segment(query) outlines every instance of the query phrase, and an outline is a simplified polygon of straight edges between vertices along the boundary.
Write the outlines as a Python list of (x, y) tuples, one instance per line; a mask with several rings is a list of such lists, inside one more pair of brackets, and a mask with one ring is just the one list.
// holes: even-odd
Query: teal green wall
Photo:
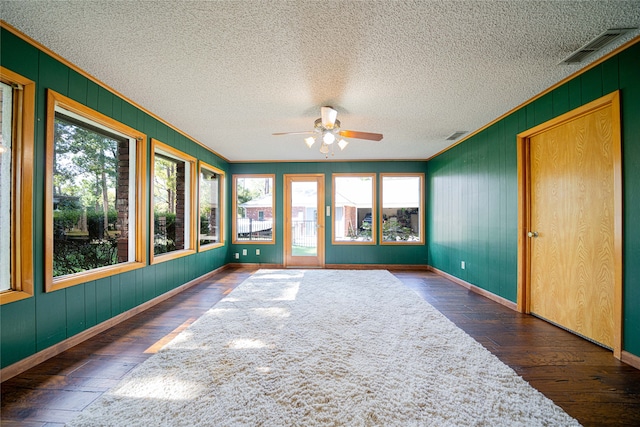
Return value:
[[(621, 96), (623, 161), (624, 224), (624, 255), (623, 264), (624, 286), (624, 316), (623, 349), (640, 357), (640, 262), (640, 203), (640, 42), (514, 112), (476, 135), (429, 161), (427, 179), (427, 236), (429, 264), (484, 289), (515, 302), (517, 287), (517, 179), (516, 134), (619, 89)], [(460, 269), (460, 261), (466, 261), (466, 270)]]
[[(462, 143), (430, 161), (428, 165), (427, 193), (428, 197), (427, 218), (427, 235), (430, 265), (514, 302), (516, 297), (517, 245), (516, 233), (517, 229), (516, 149), (515, 144), (506, 143), (506, 134), (516, 133), (517, 124), (513, 119), (492, 127), (478, 135), (468, 143)], [(465, 270), (461, 269), (461, 261), (466, 263)]]
[[(380, 173), (424, 173), (426, 169), (426, 161), (340, 162), (321, 161), (317, 162), (239, 163), (231, 164), (228, 194), (232, 194), (232, 174), (276, 174), (276, 235), (275, 244), (230, 244), (228, 262), (279, 264), (283, 264), (283, 206), (284, 195), (283, 191), (285, 174), (325, 174), (325, 206), (332, 206), (332, 173), (376, 173), (377, 211), (380, 212)], [(377, 245), (332, 245), (332, 223), (332, 217), (326, 219), (325, 234), (325, 264), (385, 264), (426, 265), (427, 261), (426, 245), (380, 245), (378, 240)], [(242, 254), (243, 247), (247, 249), (248, 255), (236, 260), (232, 258), (235, 252)], [(228, 218), (233, 218), (231, 202), (228, 207)], [(259, 248), (261, 253), (258, 257), (254, 250)]]
[[(44, 292), (43, 257), (45, 154), (46, 90), (50, 88), (146, 134), (149, 161), (150, 138), (156, 138), (227, 172), (229, 164), (211, 152), (166, 125), (2, 28), (0, 36), (1, 65), (36, 82), (36, 102), (34, 181), (34, 297), (0, 306), (0, 360), (3, 368), (128, 310), (225, 264), (228, 247), (223, 247), (49, 293)], [(149, 195), (147, 188), (147, 212)]]
[[(223, 247), (49, 293), (44, 293), (43, 263), (45, 150), (46, 89), (50, 88), (145, 133), (149, 139), (156, 138), (225, 171), (230, 202), (232, 174), (271, 173), (276, 175), (276, 204), (279, 212), (283, 205), (283, 174), (325, 173), (326, 204), (331, 205), (331, 173), (365, 172), (376, 173), (379, 204), (380, 172), (426, 172), (426, 245), (382, 246), (331, 245), (331, 226), (326, 227), (326, 264), (429, 264), (512, 301), (516, 299), (517, 203), (515, 134), (617, 89), (621, 89), (624, 163), (624, 350), (640, 356), (640, 254), (640, 223), (633, 220), (640, 216), (640, 65), (640, 43), (634, 46), (522, 108), (459, 145), (428, 162), (366, 162), (246, 163), (230, 164), (166, 125), (2, 28), (0, 36), (0, 61), (3, 66), (36, 82), (37, 95), (36, 104), (34, 184), (34, 253), (35, 297), (0, 306), (0, 364), (3, 368), (156, 297), (229, 262), (236, 262), (231, 255), (248, 245), (227, 245)], [(250, 263), (283, 263), (283, 223), (279, 214), (275, 245), (249, 245), (248, 255), (239, 261)], [(231, 203), (227, 203), (227, 218), (231, 218)], [(227, 242), (231, 242), (231, 227), (227, 227)], [(467, 269), (460, 270), (460, 260), (466, 261)], [(255, 248), (261, 248), (261, 256), (255, 256)]]

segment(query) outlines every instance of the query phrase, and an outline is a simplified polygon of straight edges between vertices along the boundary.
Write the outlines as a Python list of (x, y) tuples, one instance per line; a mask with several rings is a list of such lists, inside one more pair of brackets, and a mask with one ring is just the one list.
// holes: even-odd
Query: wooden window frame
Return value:
[(12, 190), (11, 203), (12, 209), (10, 221), (11, 225), (10, 237), (11, 251), (11, 272), (12, 282), (9, 289), (0, 293), (0, 305), (29, 298), (34, 295), (33, 240), (33, 167), (34, 145), (35, 107), (35, 82), (5, 68), (0, 66), (0, 78), (2, 82), (18, 89), (14, 91), (13, 101), (12, 134)]
[[(232, 213), (233, 218), (231, 219), (232, 225), (232, 244), (260, 244), (271, 245), (276, 243), (276, 220), (277, 216), (276, 203), (276, 178), (275, 174), (234, 174), (232, 177)], [(271, 240), (237, 240), (237, 213), (238, 209), (237, 202), (237, 180), (242, 178), (272, 178), (272, 216), (273, 220), (272, 225), (272, 236)]]
[[(380, 208), (379, 237), (381, 245), (425, 245), (425, 231), (424, 227), (425, 221), (425, 213), (424, 209), (425, 199), (425, 173), (380, 173)], [(384, 177), (420, 177), (419, 190), (419, 232), (420, 238), (416, 241), (391, 241), (383, 239), (383, 231), (384, 195)]]
[[(46, 152), (45, 203), (44, 211), (45, 215), (45, 257), (44, 261), (45, 291), (49, 292), (80, 284), (144, 267), (146, 263), (146, 250), (144, 233), (146, 174), (146, 135), (137, 130), (132, 128), (48, 88), (47, 94)], [(55, 143), (55, 133), (54, 129), (56, 108), (61, 108), (136, 140), (135, 163), (135, 177), (134, 182), (130, 182), (130, 186), (135, 189), (135, 215), (131, 220), (135, 221), (134, 243), (135, 245), (134, 260), (126, 262), (53, 278), (53, 271), (53, 166)]]
[[(334, 173), (332, 176), (332, 208), (333, 212), (332, 229), (332, 245), (376, 245), (377, 233), (377, 216), (376, 183), (376, 173)], [(336, 212), (336, 192), (337, 188), (336, 181), (337, 178), (356, 178), (359, 177), (371, 178), (371, 189), (372, 193), (371, 198), (372, 202), (371, 209), (371, 240), (366, 241), (344, 240), (336, 240), (336, 228), (335, 224)]]
[[(198, 251), (202, 252), (226, 245), (225, 244), (226, 225), (225, 220), (225, 198), (226, 176), (225, 172), (220, 169), (199, 160), (198, 179), (198, 236), (197, 240), (198, 244)], [(200, 202), (201, 204), (200, 195), (202, 168), (220, 175), (218, 186), (218, 211), (219, 219), (218, 242), (203, 245), (200, 242), (199, 230), (201, 229)]]
[[(199, 222), (196, 220), (197, 210), (197, 200), (195, 192), (196, 188), (196, 158), (156, 139), (152, 137), (151, 142), (150, 181), (149, 185), (150, 189), (150, 217), (149, 221), (150, 257), (150, 264), (153, 265), (196, 253), (197, 237), (196, 226)], [(185, 234), (189, 239), (188, 245), (185, 243), (185, 248), (162, 254), (154, 255), (154, 187), (155, 165), (155, 156), (157, 149), (165, 154), (184, 162), (189, 168), (189, 186), (188, 190), (189, 200), (185, 200), (185, 207), (189, 208), (188, 216), (189, 222)]]

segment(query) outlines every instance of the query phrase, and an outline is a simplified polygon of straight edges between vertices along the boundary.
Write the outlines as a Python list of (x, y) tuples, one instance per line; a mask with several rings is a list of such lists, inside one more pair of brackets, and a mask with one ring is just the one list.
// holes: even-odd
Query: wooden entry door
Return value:
[(285, 267), (323, 267), (325, 258), (324, 254), (325, 242), (324, 189), (324, 174), (312, 174), (310, 175), (285, 175), (285, 200), (284, 251)]
[(522, 241), (527, 272), (523, 292), (524, 310), (547, 320), (611, 349), (619, 356), (621, 348), (621, 312), (622, 308), (621, 257), (621, 164), (618, 96), (614, 93), (524, 133), (519, 136), (526, 164), (524, 190), (528, 192), (524, 206), (525, 214)]

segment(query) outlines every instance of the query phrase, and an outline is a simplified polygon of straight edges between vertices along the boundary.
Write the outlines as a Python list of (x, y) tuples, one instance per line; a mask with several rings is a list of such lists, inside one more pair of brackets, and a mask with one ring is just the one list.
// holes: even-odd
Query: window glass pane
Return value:
[(422, 198), (421, 191), (421, 176), (382, 176), (382, 240), (385, 242), (417, 242), (421, 241), (421, 223), (420, 216), (424, 214), (421, 211), (421, 202)]
[(93, 124), (56, 111), (54, 126), (53, 193), (53, 276), (57, 277), (127, 262), (131, 259), (133, 251), (129, 241), (131, 230), (129, 218), (133, 219), (134, 206), (130, 194), (130, 175), (129, 152), (135, 148), (135, 142), (104, 130)]
[(318, 231), (318, 195), (317, 197), (318, 186), (317, 182), (295, 181), (291, 183), (291, 210), (290, 214), (291, 222), (291, 252), (292, 256), (309, 256), (316, 257), (317, 253), (318, 239), (317, 235)]
[(200, 192), (199, 196), (200, 212), (200, 234), (199, 241), (200, 245), (206, 245), (221, 242), (221, 229), (220, 229), (222, 209), (221, 208), (221, 201), (222, 175), (202, 166), (200, 169)]
[(372, 232), (373, 200), (373, 176), (334, 176), (334, 240), (337, 242), (368, 242), (372, 241), (373, 231)]
[(12, 142), (13, 104), (12, 99), (13, 89), (8, 85), (0, 82), (0, 89), (1, 93), (0, 100), (1, 103), (0, 108), (1, 113), (0, 118), (2, 132), (0, 138), (0, 291), (11, 290), (11, 221), (12, 169)]
[(188, 182), (186, 175), (186, 162), (155, 152), (154, 158), (154, 255), (185, 249), (186, 219), (189, 215), (186, 211), (186, 200), (188, 193)]
[(151, 263), (161, 262), (187, 255), (196, 250), (196, 245), (198, 241), (198, 212), (196, 188), (196, 179), (198, 175), (195, 158), (169, 145), (153, 139), (152, 144), (152, 174), (153, 179), (151, 204), (152, 210), (152, 227), (151, 244), (153, 248)]
[(253, 177), (235, 176), (236, 206), (235, 231), (237, 241), (273, 241), (273, 177)]

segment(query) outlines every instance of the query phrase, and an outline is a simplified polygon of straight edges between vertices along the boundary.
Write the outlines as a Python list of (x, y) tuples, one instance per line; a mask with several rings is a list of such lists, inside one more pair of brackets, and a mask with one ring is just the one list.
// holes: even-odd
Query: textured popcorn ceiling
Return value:
[[(345, 151), (336, 153), (334, 159), (426, 159), (452, 143), (444, 139), (457, 130), (476, 130), (586, 65), (559, 64), (564, 58), (610, 27), (640, 27), (640, 1), (377, 1), (373, 2), (259, 1), (119, 2), (111, 1), (1, 1), (0, 9), (2, 19), (143, 107), (172, 124), (231, 161), (288, 160), (324, 160), (316, 147), (308, 150), (300, 135), (272, 136), (272, 132), (310, 131), (322, 105), (335, 106), (343, 129), (384, 133), (381, 143), (353, 139)], [(637, 29), (617, 40), (614, 47), (640, 34)], [(587, 59), (593, 62), (610, 48)]]

